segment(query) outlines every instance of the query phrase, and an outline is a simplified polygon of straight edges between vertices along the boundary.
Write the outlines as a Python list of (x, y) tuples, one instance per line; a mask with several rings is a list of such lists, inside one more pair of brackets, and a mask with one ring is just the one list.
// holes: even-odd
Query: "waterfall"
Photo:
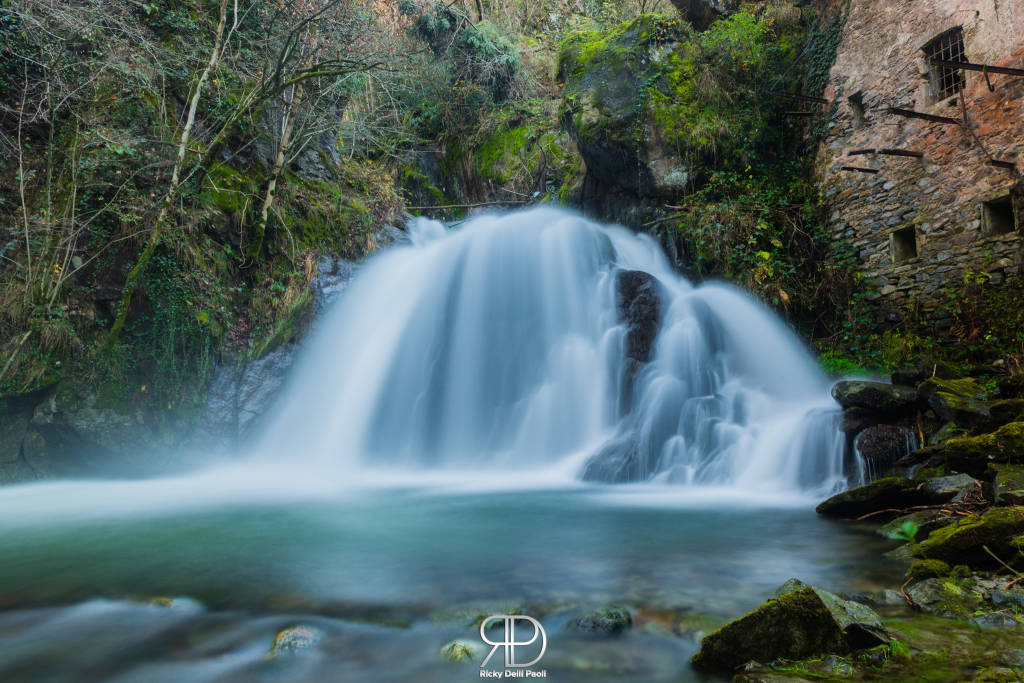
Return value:
[[(694, 286), (674, 272), (652, 238), (593, 222), (563, 209), (540, 208), (476, 217), (451, 230), (436, 221), (416, 219), (410, 224), (411, 244), (390, 249), (369, 262), (323, 320), (290, 378), (280, 412), (267, 425), (260, 449), (267, 459), (293, 452), (340, 472), (368, 469), (495, 472), (560, 466), (583, 479), (610, 481), (660, 480), (669, 483), (724, 486), (754, 490), (827, 492), (844, 485), (844, 443), (828, 383), (794, 335), (772, 313), (735, 288), (722, 284)], [(630, 357), (630, 328), (622, 318), (621, 273), (638, 271), (651, 275), (657, 292), (655, 337), (646, 358)]]

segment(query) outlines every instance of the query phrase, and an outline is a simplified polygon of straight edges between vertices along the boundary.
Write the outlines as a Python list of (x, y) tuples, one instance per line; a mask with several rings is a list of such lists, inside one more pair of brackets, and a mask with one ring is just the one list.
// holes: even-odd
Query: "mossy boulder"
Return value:
[(995, 560), (983, 549), (986, 548), (1005, 561), (1012, 561), (1017, 555), (1019, 550), (1010, 543), (1014, 537), (1024, 533), (1024, 506), (992, 508), (980, 515), (968, 517), (935, 531), (917, 546), (916, 554), (927, 559), (936, 559), (958, 564), (968, 564), (973, 566), (993, 564)]
[(597, 635), (617, 635), (633, 627), (631, 613), (626, 609), (614, 606), (610, 606), (582, 614), (570, 620), (567, 625), (568, 630)]
[(817, 506), (816, 511), (823, 516), (842, 518), (856, 518), (871, 513), (889, 509), (901, 509), (920, 503), (924, 500), (917, 483), (902, 477), (887, 477), (863, 486), (851, 489), (831, 497)]
[(868, 607), (842, 599), (826, 591), (805, 586), (768, 601), (741, 618), (727, 624), (703, 639), (700, 650), (691, 658), (692, 665), (699, 670), (731, 671), (751, 661), (769, 662), (778, 659), (799, 659), (822, 653), (840, 653), (874, 646), (888, 642), (888, 636), (878, 616)]
[(984, 425), (992, 419), (986, 402), (987, 392), (982, 386), (970, 379), (941, 379), (933, 377), (918, 386), (918, 395), (940, 418), (954, 422), (959, 425)]
[(607, 31), (574, 32), (562, 43), (559, 53), (559, 79), (564, 82), (562, 118), (571, 132), (590, 173), (606, 186), (618, 187), (645, 196), (674, 196), (686, 189), (690, 179), (690, 169), (680, 154), (656, 134), (648, 91), (649, 85), (661, 79), (668, 57), (687, 36), (690, 28), (675, 16), (646, 14)]
[(953, 618), (962, 618), (973, 614), (981, 603), (981, 595), (963, 582), (948, 578), (938, 578), (932, 577), (918, 581), (907, 588), (907, 593), (917, 606), (924, 612), (938, 616)]
[(949, 519), (938, 515), (936, 510), (920, 510), (894, 518), (876, 529), (876, 533), (886, 538), (902, 538), (898, 534), (901, 530), (906, 528), (906, 523), (911, 522), (916, 525), (918, 531), (916, 541), (922, 540), (935, 530), (941, 528), (949, 523)]
[(1013, 398), (996, 400), (988, 402), (988, 407), (991, 419), (988, 425), (989, 428), (995, 428), (1011, 422), (1024, 422), (1024, 398)]
[(952, 571), (951, 566), (947, 563), (940, 560), (920, 560), (913, 563), (908, 569), (906, 573), (907, 578), (913, 580), (921, 580), (930, 578), (943, 577), (950, 575)]
[(913, 411), (917, 404), (918, 396), (917, 391), (909, 387), (880, 382), (856, 380), (843, 380), (836, 383), (832, 389), (832, 396), (844, 409), (859, 408), (875, 412), (890, 413), (904, 413)]
[(975, 437), (952, 439), (945, 444), (945, 463), (949, 470), (966, 473), (978, 477), (984, 476), (989, 465), (995, 463), (1024, 464), (1024, 422), (1014, 422), (1002, 426), (994, 432)]

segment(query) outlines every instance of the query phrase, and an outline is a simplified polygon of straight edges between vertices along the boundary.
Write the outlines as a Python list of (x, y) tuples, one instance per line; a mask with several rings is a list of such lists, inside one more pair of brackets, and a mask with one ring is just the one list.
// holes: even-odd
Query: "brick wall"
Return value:
[[(829, 223), (835, 239), (848, 241), (857, 251), (862, 275), (876, 284), (875, 297), (892, 322), (914, 312), (942, 327), (949, 324), (936, 310), (943, 300), (943, 287), (962, 287), (965, 274), (997, 287), (1020, 276), (1024, 258), (1024, 77), (991, 74), (991, 93), (983, 73), (963, 71), (963, 104), (958, 94), (937, 101), (923, 47), (938, 35), (961, 26), (966, 61), (1024, 69), (1024, 0), (856, 0), (851, 5), (825, 96), (835, 103), (817, 161), (830, 211)], [(892, 107), (963, 120), (965, 104), (967, 127), (898, 116), (887, 111)], [(849, 155), (850, 151), (896, 149), (922, 153), (921, 158), (876, 154)], [(987, 164), (991, 158), (1014, 163), (1013, 170)], [(877, 174), (840, 170), (844, 166), (871, 168)], [(860, 98), (862, 118), (849, 97)]]

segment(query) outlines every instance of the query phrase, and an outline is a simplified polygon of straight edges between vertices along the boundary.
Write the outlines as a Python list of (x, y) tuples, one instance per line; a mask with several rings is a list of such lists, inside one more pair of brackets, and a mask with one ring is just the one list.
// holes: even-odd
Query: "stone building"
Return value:
[[(829, 223), (835, 240), (845, 240), (856, 249), (862, 275), (875, 283), (874, 294), (893, 321), (912, 315), (935, 321), (939, 328), (948, 323), (938, 310), (947, 297), (968, 282), (999, 286), (1018, 280), (1024, 257), (1024, 0), (859, 0), (851, 4), (825, 94), (830, 114), (827, 133), (817, 159), (830, 212)], [(944, 66), (933, 60), (992, 66), (1021, 71), (1011, 74)]]

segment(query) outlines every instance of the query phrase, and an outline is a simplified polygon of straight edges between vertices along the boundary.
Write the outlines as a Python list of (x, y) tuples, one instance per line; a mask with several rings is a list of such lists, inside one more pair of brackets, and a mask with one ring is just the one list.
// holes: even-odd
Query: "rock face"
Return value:
[(833, 398), (845, 409), (858, 408), (878, 412), (899, 414), (911, 411), (915, 408), (918, 398), (917, 391), (909, 387), (870, 381), (852, 380), (843, 380), (836, 383), (832, 389)]
[[(686, 190), (690, 180), (691, 170), (680, 153), (655, 135), (646, 105), (638, 106), (638, 101), (644, 100), (644, 89), (658, 77), (663, 62), (676, 44), (685, 37), (685, 30), (677, 21), (673, 24), (655, 15), (642, 15), (629, 24), (618, 28), (599, 43), (587, 44), (588, 37), (574, 35), (564, 43), (559, 55), (559, 78), (565, 82), (563, 118), (574, 138), (590, 175), (606, 187), (616, 188), (639, 196), (671, 198)], [(655, 34), (663, 37), (657, 43), (649, 38)]]
[(673, 4), (679, 11), (683, 18), (687, 20), (696, 31), (702, 31), (709, 27), (711, 23), (723, 16), (734, 7), (736, 3), (725, 0), (672, 0)]
[(628, 329), (625, 342), (625, 357), (644, 363), (651, 359), (656, 339), (661, 326), (662, 306), (661, 286), (657, 279), (648, 273), (640, 271), (620, 271), (616, 276), (617, 292), (617, 305), (619, 316)]
[(996, 562), (984, 549), (986, 547), (1004, 561), (1012, 560), (1019, 553), (1013, 542), (1014, 537), (1024, 534), (1024, 507), (1006, 507), (1002, 508), (991, 508), (979, 516), (967, 518), (935, 531), (925, 540), (919, 544), (917, 554), (927, 559), (937, 559), (953, 564), (988, 565)]
[(799, 659), (822, 653), (842, 653), (888, 642), (889, 638), (877, 614), (866, 606), (844, 600), (833, 594), (816, 588), (803, 586), (770, 600), (743, 617), (726, 625), (703, 639), (700, 649), (691, 660), (695, 668), (703, 670), (731, 671), (751, 661), (767, 662), (782, 658)]
[(984, 476), (989, 465), (995, 463), (1024, 464), (1024, 422), (1012, 422), (1001, 427), (993, 433), (967, 438), (950, 439), (945, 446), (945, 463), (949, 470), (965, 473), (978, 477)]
[(898, 461), (914, 450), (917, 445), (917, 436), (912, 429), (897, 425), (884, 424), (866, 428), (858, 434), (854, 441), (854, 447), (863, 460), (867, 469), (868, 479), (874, 479), (880, 476), (888, 476)]

